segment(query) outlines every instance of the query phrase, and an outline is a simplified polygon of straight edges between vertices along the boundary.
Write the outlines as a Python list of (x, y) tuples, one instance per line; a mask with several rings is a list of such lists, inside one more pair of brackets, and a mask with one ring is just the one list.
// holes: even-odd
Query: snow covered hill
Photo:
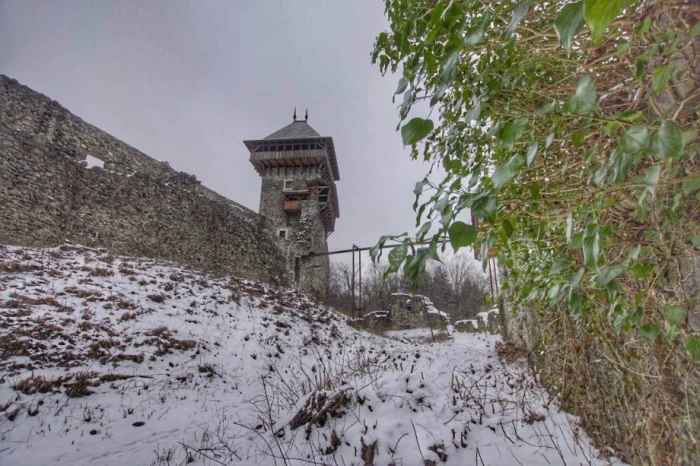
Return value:
[(244, 280), (211, 277), (159, 261), (113, 256), (102, 250), (68, 246), (50, 249), (0, 247), (0, 465), (72, 465), (295, 464), (381, 465), (610, 464), (595, 450), (573, 416), (560, 411), (555, 401), (540, 387), (522, 360), (506, 364), (497, 357), (498, 336), (456, 333), (434, 344), (424, 331), (393, 332), (386, 338), (349, 328), (344, 317), (291, 290), (277, 289)]

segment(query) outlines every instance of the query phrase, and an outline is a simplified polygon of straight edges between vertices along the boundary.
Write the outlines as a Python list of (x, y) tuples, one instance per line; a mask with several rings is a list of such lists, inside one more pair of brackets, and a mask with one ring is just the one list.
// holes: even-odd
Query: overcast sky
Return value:
[(240, 0), (236, 1), (50, 0), (0, 0), (0, 72), (52, 98), (80, 117), (156, 159), (167, 161), (176, 169), (194, 174), (209, 188), (258, 212), (260, 179), (250, 163), (243, 140), (261, 138), (290, 123), (295, 105), (300, 115), (309, 107), (309, 124), (322, 135), (334, 137), (341, 177), (338, 188), (341, 215), (328, 242), (331, 250), (373, 245), (381, 234), (412, 231), (414, 219), (412, 208), (414, 183), (422, 178), (429, 166), (411, 161), (395, 129), (398, 116), (391, 98), (398, 78), (382, 76), (369, 58), (375, 36), (387, 26), (382, 0)]

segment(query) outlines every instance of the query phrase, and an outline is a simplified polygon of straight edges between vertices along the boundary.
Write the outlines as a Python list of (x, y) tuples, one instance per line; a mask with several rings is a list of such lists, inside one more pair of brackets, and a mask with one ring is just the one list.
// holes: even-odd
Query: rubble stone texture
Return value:
[[(195, 176), (173, 170), (167, 163), (157, 161), (72, 114), (58, 103), (4, 75), (0, 75), (0, 242), (26, 246), (55, 246), (67, 241), (98, 247), (105, 247), (116, 253), (170, 260), (220, 274), (228, 274), (279, 285), (297, 284), (298, 289), (322, 294), (328, 279), (328, 261), (317, 259), (306, 262), (305, 268), (315, 272), (295, 277), (295, 257), (304, 252), (327, 252), (326, 238), (312, 202), (306, 201), (300, 217), (294, 247), (278, 236), (276, 220), (267, 218), (228, 199), (201, 185)], [(283, 180), (268, 176), (263, 183), (262, 209), (265, 202), (274, 202), (271, 185)], [(103, 168), (87, 168), (85, 161), (88, 155), (105, 162)]]

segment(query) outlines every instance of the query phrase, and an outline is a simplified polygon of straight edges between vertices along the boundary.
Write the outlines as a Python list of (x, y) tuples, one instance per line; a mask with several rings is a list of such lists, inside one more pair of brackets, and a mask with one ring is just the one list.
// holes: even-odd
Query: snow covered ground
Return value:
[(275, 289), (244, 280), (211, 277), (159, 261), (111, 256), (104, 251), (71, 246), (49, 249), (0, 247), (0, 465), (125, 465), (241, 464), (435, 465), (501, 465), (610, 464), (611, 460), (594, 449), (575, 417), (564, 413), (536, 381), (523, 361), (507, 364), (496, 355), (500, 337), (482, 334), (442, 334), (433, 342), (429, 331), (390, 332), (387, 339), (348, 327), (344, 317), (291, 290)]

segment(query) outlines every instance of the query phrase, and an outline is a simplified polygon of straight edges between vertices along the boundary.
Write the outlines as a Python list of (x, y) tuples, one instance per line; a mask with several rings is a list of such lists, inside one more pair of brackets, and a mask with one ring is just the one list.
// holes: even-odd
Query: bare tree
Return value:
[[(476, 261), (465, 253), (445, 259), (444, 263), (431, 261), (421, 279), (418, 293), (427, 296), (439, 310), (449, 313), (453, 321), (473, 317), (484, 306), (483, 296), (487, 286), (487, 279)], [(408, 292), (411, 286), (399, 273), (383, 278), (388, 266), (387, 262), (380, 262), (376, 264), (371, 263), (363, 268), (362, 279), (363, 296), (360, 304), (358, 290), (356, 290), (356, 306), (365, 314), (372, 311), (389, 309), (392, 294), (398, 292)], [(328, 304), (349, 315), (352, 308), (352, 270), (349, 264), (342, 262), (332, 262), (328, 298)]]

